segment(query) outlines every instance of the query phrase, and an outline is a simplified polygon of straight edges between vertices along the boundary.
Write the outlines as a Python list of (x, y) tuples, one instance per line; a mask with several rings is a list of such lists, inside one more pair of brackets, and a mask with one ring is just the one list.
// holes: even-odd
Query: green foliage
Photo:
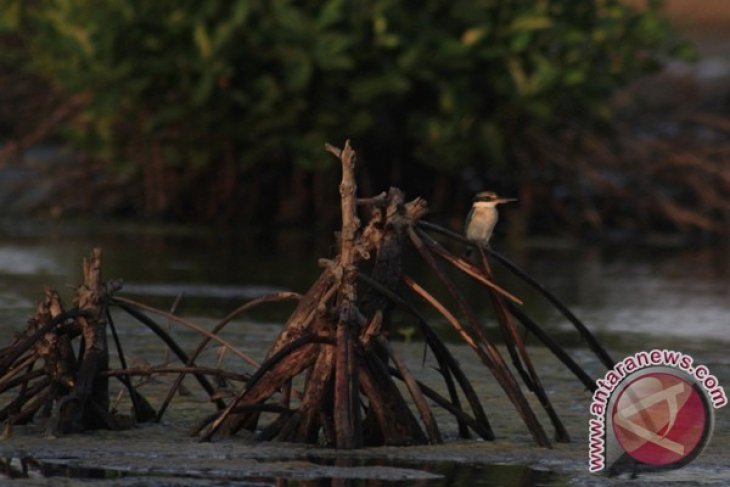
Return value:
[(273, 164), (313, 168), (329, 162), (322, 152), (322, 143), (350, 137), (387, 160), (403, 159), (450, 172), (472, 163), (508, 164), (511, 146), (525, 131), (550, 130), (572, 124), (610, 120), (609, 98), (617, 88), (658, 66), (662, 60), (687, 47), (674, 41), (667, 23), (660, 18), (656, 1), (641, 13), (616, 0), (578, 2), (571, 0), (372, 0), (368, 1), (194, 0), (5, 0), (0, 32), (12, 32), (22, 40), (22, 68), (43, 76), (58, 90), (69, 94), (88, 93), (91, 98), (83, 115), (67, 134), (104, 157), (135, 171), (144, 170), (154, 146), (164, 161), (193, 180), (205, 167), (219, 162), (223, 145), (234, 146), (239, 170)]

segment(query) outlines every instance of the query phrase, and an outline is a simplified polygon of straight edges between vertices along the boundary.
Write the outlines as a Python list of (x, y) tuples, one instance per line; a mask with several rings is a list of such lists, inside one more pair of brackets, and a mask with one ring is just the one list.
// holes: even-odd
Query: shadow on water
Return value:
[[(182, 465), (172, 476), (169, 471), (157, 473), (153, 471), (139, 472), (121, 469), (73, 465), (74, 459), (41, 460), (30, 457), (0, 459), (0, 479), (55, 478), (75, 479), (85, 481), (118, 481), (140, 486), (188, 485), (187, 479), (194, 485), (265, 485), (311, 487), (341, 486), (346, 487), (366, 487), (384, 485), (398, 487), (402, 486), (505, 487), (526, 487), (546, 485), (554, 485), (559, 476), (551, 471), (533, 469), (527, 466), (499, 464), (491, 465), (458, 463), (441, 461), (424, 463), (349, 458), (327, 459), (313, 457), (308, 459), (314, 465), (333, 468), (332, 476), (309, 476), (299, 479), (295, 474), (289, 477), (237, 474), (230, 471), (186, 471)], [(394, 468), (399, 470), (375, 474), (375, 469)]]
[(78, 479), (111, 479), (124, 477), (125, 473), (115, 470), (110, 470), (99, 468), (77, 467), (67, 464), (38, 460), (31, 457), (23, 457), (21, 458), (8, 458), (0, 460), (0, 478), (8, 479), (64, 477)]
[[(315, 457), (309, 457), (310, 461), (315, 464), (342, 467), (394, 467), (424, 471), (438, 476), (439, 478), (415, 480), (388, 480), (386, 485), (401, 486), (413, 485), (432, 486), (450, 486), (459, 487), (463, 486), (484, 487), (500, 486), (513, 487), (522, 487), (548, 485), (558, 477), (555, 473), (545, 470), (537, 470), (524, 465), (494, 464), (474, 464), (443, 461), (431, 461), (423, 463), (377, 459), (342, 458), (334, 459), (323, 459)], [(351, 479), (345, 484), (339, 483), (342, 479), (318, 479), (314, 481), (293, 481), (289, 485), (300, 485), (309, 487), (334, 485), (363, 486), (380, 485), (384, 481), (371, 479)]]

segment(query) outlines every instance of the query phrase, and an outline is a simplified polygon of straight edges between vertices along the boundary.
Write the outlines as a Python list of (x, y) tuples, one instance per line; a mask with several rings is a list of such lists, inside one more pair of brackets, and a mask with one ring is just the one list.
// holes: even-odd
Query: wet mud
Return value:
[[(496, 441), (463, 440), (457, 437), (458, 427), (447, 412), (434, 408), (447, 440), (444, 445), (368, 448), (352, 451), (340, 451), (313, 446), (277, 443), (256, 443), (242, 434), (202, 443), (188, 434), (190, 426), (213, 408), (190, 383), (190, 395), (177, 397), (162, 423), (141, 425), (126, 431), (102, 431), (51, 438), (45, 435), (42, 425), (15, 428), (10, 438), (0, 442), (0, 480), (14, 478), (13, 485), (45, 486), (58, 485), (126, 486), (305, 485), (426, 485), (478, 486), (585, 485), (609, 486), (626, 484), (628, 477), (609, 478), (590, 474), (587, 469), (587, 442), (590, 396), (546, 350), (536, 347), (530, 350), (547, 388), (573, 440), (567, 444), (556, 444), (550, 449), (535, 447), (530, 435), (495, 382), (466, 346), (454, 346), (455, 354), (475, 383), (497, 435)], [(725, 448), (730, 435), (730, 419), (723, 409), (717, 411), (714, 435), (707, 449), (691, 464), (679, 470), (639, 475), (630, 485), (730, 485), (730, 455)], [(707, 365), (723, 384), (730, 384), (730, 362), (718, 344), (690, 345), (699, 361)], [(418, 376), (437, 385), (439, 381), (432, 357), (423, 358), (423, 345), (419, 343), (399, 343), (398, 347)], [(600, 365), (587, 350), (575, 349), (573, 355), (597, 375), (602, 372)], [(151, 401), (159, 400), (168, 385), (164, 379), (146, 385)], [(530, 397), (535, 410), (541, 412), (534, 397)], [(613, 351), (618, 358), (631, 351)], [(120, 411), (127, 407), (123, 399), (119, 404)]]

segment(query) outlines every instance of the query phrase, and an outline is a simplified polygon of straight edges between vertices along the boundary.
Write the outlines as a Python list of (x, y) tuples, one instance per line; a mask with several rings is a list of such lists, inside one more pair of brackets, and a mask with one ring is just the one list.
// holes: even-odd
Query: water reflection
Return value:
[[(131, 229), (108, 231), (100, 227), (90, 233), (38, 232), (0, 232), (0, 336), (10, 337), (10, 331), (22, 329), (46, 285), (56, 287), (65, 297), (71, 294), (66, 285), (80, 282), (80, 261), (94, 245), (101, 245), (105, 252), (105, 276), (126, 278), (126, 293), (144, 296), (144, 302), (167, 308), (182, 291), (185, 295), (180, 310), (181, 314), (214, 318), (230, 312), (243, 300), (277, 289), (305, 290), (318, 274), (317, 257), (331, 255), (330, 243), (300, 234), (255, 235), (184, 230), (159, 233), (157, 229)], [(695, 338), (705, 351), (727, 349), (730, 264), (725, 248), (604, 248), (570, 244), (500, 249), (560, 297), (573, 311), (614, 348), (669, 346), (676, 340), (682, 350)], [(395, 463), (387, 460), (356, 462), (341, 460), (334, 462), (312, 456), (300, 475), (252, 477), (242, 470), (232, 475), (231, 469), (185, 471), (186, 465), (136, 472), (125, 468), (92, 468), (66, 460), (43, 461), (27, 457), (0, 461), (0, 480), (19, 477), (133, 478), (131, 485), (251, 485), (382, 485), (525, 486), (558, 484), (560, 476), (518, 465), (467, 465), (451, 462)], [(583, 346), (562, 318), (527, 286), (497, 268), (499, 282), (525, 300), (528, 312), (551, 329), (560, 341), (570, 345)], [(225, 330), (235, 342), (263, 353), (279, 328), (260, 324), (282, 322), (291, 306), (270, 307), (246, 317), (260, 325), (242, 322)], [(163, 348), (145, 332), (119, 326), (123, 341), (133, 335), (130, 359), (161, 356)], [(415, 257), (405, 261), (409, 273), (433, 291), (439, 289), (439, 283)], [(365, 474), (379, 466), (422, 472), (420, 476), (388, 481)], [(462, 282), (473, 303), (487, 302), (483, 290), (466, 279)], [(338, 467), (346, 479), (324, 474), (330, 467)], [(726, 370), (726, 362), (713, 364), (713, 370)], [(406, 317), (402, 318), (403, 327), (413, 323)], [(179, 476), (168, 482), (161, 478), (172, 475)], [(224, 361), (224, 367), (236, 370), (234, 365)], [(578, 359), (585, 350), (573, 350)]]
[[(94, 245), (101, 245), (105, 250), (104, 274), (109, 278), (124, 277), (127, 292), (156, 306), (169, 307), (179, 293), (185, 294), (180, 312), (201, 316), (220, 317), (249, 298), (279, 289), (303, 291), (321, 271), (316, 259), (333, 255), (329, 235), (318, 238), (298, 232), (223, 231), (175, 227), (142, 227), (130, 225), (76, 224), (40, 225), (36, 228), (26, 222), (22, 226), (0, 225), (0, 327), (21, 328), (46, 285), (64, 291), (80, 281), (80, 261)], [(727, 248), (599, 247), (567, 242), (550, 242), (536, 246), (499, 249), (555, 293), (600, 336), (621, 344), (642, 343), (649, 337), (654, 341), (695, 339), (707, 341), (728, 340), (727, 317), (730, 294), (730, 261)], [(497, 276), (506, 288), (524, 299), (527, 312), (565, 340), (564, 345), (579, 345), (569, 324), (526, 285), (496, 267)], [(414, 255), (405, 262), (409, 273), (440, 297), (445, 296), (438, 281)], [(482, 289), (462, 276), (462, 284), (474, 303), (487, 302)], [(253, 314), (254, 318), (273, 323), (286, 316), (271, 310), (270, 314)], [(409, 319), (403, 316), (404, 327), (409, 327)], [(488, 306), (482, 312), (488, 319)]]
[(0, 479), (44, 478), (55, 477), (62, 477), (80, 479), (105, 479), (118, 478), (122, 476), (121, 472), (99, 468), (90, 468), (76, 467), (62, 463), (40, 461), (31, 457), (20, 457), (21, 458), (0, 459)]
[(468, 464), (453, 462), (404, 463), (385, 460), (360, 460), (352, 458), (340, 458), (327, 460), (315, 459), (314, 465), (325, 465), (329, 467), (328, 473), (334, 477), (297, 478), (296, 474), (291, 477), (272, 477), (257, 475), (247, 475), (244, 470), (237, 474), (228, 469), (224, 472), (188, 470), (182, 464), (173, 471), (167, 468), (158, 472), (147, 470), (136, 473), (133, 468), (121, 470), (112, 468), (89, 467), (74, 465), (73, 459), (46, 461), (28, 457), (0, 459), (0, 479), (47, 478), (58, 477), (83, 480), (97, 480), (124, 479), (137, 486), (187, 485), (186, 479), (194, 480), (194, 485), (247, 485), (273, 485), (279, 487), (339, 487), (414, 486), (431, 487), (440, 486), (463, 487), (530, 487), (540, 485), (552, 485), (562, 479), (559, 475), (543, 470), (536, 470), (522, 465), (500, 465)]
[(333, 486), (361, 487), (385, 485), (392, 486), (414, 486), (493, 487), (530, 487), (538, 485), (548, 485), (560, 477), (553, 472), (533, 469), (523, 465), (489, 464), (469, 464), (443, 461), (419, 463), (407, 462), (396, 462), (385, 460), (365, 460), (353, 458), (338, 458), (327, 461), (315, 458), (310, 459), (317, 464), (324, 464), (346, 468), (365, 467), (370, 468), (395, 467), (427, 472), (438, 477), (426, 479), (389, 480), (375, 479), (347, 479), (327, 478), (312, 480), (282, 479), (278, 485), (312, 487), (319, 486), (324, 487)]
[(32, 275), (59, 274), (65, 270), (63, 265), (46, 248), (19, 246), (10, 244), (0, 247), (0, 268), (4, 273), (16, 275)]

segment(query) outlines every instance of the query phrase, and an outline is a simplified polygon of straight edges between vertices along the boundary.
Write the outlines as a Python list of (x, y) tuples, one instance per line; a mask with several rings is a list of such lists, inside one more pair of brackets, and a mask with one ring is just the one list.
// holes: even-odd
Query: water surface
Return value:
[[(0, 225), (0, 327), (5, 330), (21, 327), (48, 285), (69, 296), (80, 280), (81, 261), (95, 245), (104, 248), (104, 277), (125, 279), (125, 293), (161, 307), (169, 307), (178, 295), (183, 294), (180, 313), (218, 318), (248, 299), (279, 290), (305, 291), (319, 273), (317, 258), (332, 256), (332, 244), (328, 235), (316, 237), (297, 232), (221, 231), (214, 229), (83, 222), (7, 223)], [(728, 247), (626, 246), (603, 247), (568, 241), (557, 241), (498, 249), (550, 289), (601, 337), (618, 346), (653, 343), (662, 346), (691, 342), (707, 345), (730, 342), (730, 254)], [(531, 289), (496, 265), (497, 277), (504, 287), (524, 299), (526, 310), (571, 345), (582, 345), (572, 341), (572, 327)], [(413, 257), (406, 259), (406, 270), (439, 296), (447, 296), (423, 262)], [(463, 288), (488, 319), (489, 312), (483, 290), (467, 280), (458, 280)], [(288, 309), (278, 312), (270, 306), (266, 312), (254, 314), (252, 318), (267, 322), (282, 321)]]
[[(505, 397), (470, 350), (433, 314), (429, 314), (474, 383), (495, 427), (498, 442), (458, 441), (453, 419), (441, 409), (434, 410), (448, 444), (438, 446), (368, 449), (343, 457), (341, 452), (325, 451), (304, 446), (252, 445), (240, 437), (200, 445), (186, 435), (191, 425), (213, 410), (194, 382), (186, 382), (188, 393), (175, 399), (162, 424), (147, 425), (124, 432), (102, 432), (47, 441), (40, 430), (18, 430), (0, 449), (8, 457), (0, 467), (6, 479), (28, 470), (27, 480), (44, 477), (53, 486), (58, 476), (97, 479), (100, 485), (330, 485), (448, 485), (472, 487), (498, 485), (614, 485), (614, 481), (587, 476), (585, 465), (585, 438), (590, 396), (542, 346), (530, 350), (545, 385), (575, 442), (547, 452), (536, 448)], [(74, 287), (80, 282), (81, 261), (95, 245), (103, 247), (105, 278), (125, 278), (124, 295), (166, 309), (182, 294), (178, 312), (202, 326), (209, 326), (246, 300), (277, 290), (305, 291), (321, 270), (316, 259), (333, 254), (330, 240), (292, 232), (273, 235), (255, 231), (222, 232), (212, 229), (78, 222), (0, 225), (0, 337), (22, 329), (46, 285), (58, 289), (69, 305)], [(730, 269), (727, 248), (647, 247), (600, 247), (566, 241), (497, 248), (560, 297), (608, 346), (615, 359), (642, 349), (668, 347), (692, 353), (724, 382), (730, 381), (730, 363), (725, 352), (730, 342)], [(571, 349), (571, 355), (595, 377), (605, 372), (566, 321), (528, 286), (496, 267), (499, 284), (525, 300), (525, 309)], [(269, 305), (232, 322), (222, 336), (260, 361), (293, 305)], [(168, 359), (161, 343), (144, 327), (114, 315), (131, 366), (158, 364)], [(718, 415), (715, 441), (697, 462), (681, 471), (682, 478), (699, 479), (699, 484), (730, 481), (719, 440), (730, 438), (729, 420)], [(440, 380), (433, 357), (425, 356), (417, 334), (412, 334), (412, 317), (396, 314), (399, 330), (397, 348), (419, 379), (436, 386)], [(447, 295), (419, 258), (410, 255), (405, 262), (407, 272), (441, 298)], [(466, 278), (454, 277), (487, 322), (492, 322), (485, 292)], [(202, 359), (204, 363), (251, 372), (241, 360), (214, 347)], [(154, 378), (140, 390), (157, 405), (169, 386), (169, 378)], [(172, 325), (171, 333), (189, 350), (201, 337), (187, 329)], [(677, 472), (647, 479), (655, 485), (679, 478)], [(120, 411), (129, 406), (122, 399)], [(528, 336), (528, 345), (538, 345)]]

